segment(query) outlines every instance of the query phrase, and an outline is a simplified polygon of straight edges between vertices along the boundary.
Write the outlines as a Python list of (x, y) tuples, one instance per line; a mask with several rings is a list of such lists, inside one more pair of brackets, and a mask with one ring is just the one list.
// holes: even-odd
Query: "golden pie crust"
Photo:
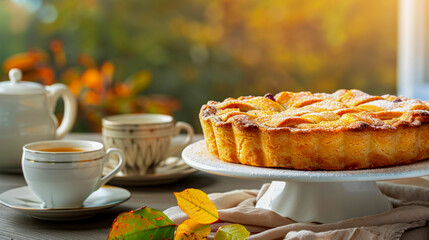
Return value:
[(221, 102), (211, 101), (202, 106), (199, 116), (208, 150), (223, 161), (263, 167), (276, 167), (309, 170), (342, 170), (371, 168), (410, 163), (429, 158), (429, 101), (424, 101), (391, 95), (375, 96), (354, 89), (352, 90), (339, 90), (331, 94), (304, 92), (281, 92), (274, 96), (250, 96), (226, 99)]

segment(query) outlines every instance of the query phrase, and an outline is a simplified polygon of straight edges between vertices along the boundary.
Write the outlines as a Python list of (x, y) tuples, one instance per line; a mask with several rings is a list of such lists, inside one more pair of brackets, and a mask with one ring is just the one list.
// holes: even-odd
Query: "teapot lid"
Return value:
[(37, 94), (41, 94), (46, 93), (44, 86), (38, 83), (32, 82), (23, 82), (21, 81), (22, 77), (22, 72), (18, 69), (14, 68), (9, 71), (9, 75), (10, 81), (8, 81), (0, 82), (0, 95), (14, 95)]

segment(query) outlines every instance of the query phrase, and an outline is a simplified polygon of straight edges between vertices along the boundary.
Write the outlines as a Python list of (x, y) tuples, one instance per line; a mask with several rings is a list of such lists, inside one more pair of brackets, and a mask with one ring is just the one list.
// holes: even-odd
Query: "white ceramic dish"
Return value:
[(34, 194), (31, 189), (27, 186), (11, 189), (0, 194), (0, 203), (16, 211), (39, 219), (46, 220), (65, 221), (82, 219), (91, 217), (98, 213), (122, 203), (130, 198), (131, 194), (128, 190), (118, 187), (104, 185), (99, 189), (90, 195), (83, 203), (83, 207), (78, 208), (50, 209), (42, 208), (42, 203)]
[[(22, 146), (31, 142), (58, 139), (62, 138), (72, 129), (75, 119), (77, 111), (76, 100), (65, 84), (58, 83), (48, 86), (44, 86), (35, 82), (22, 81), (22, 72), (17, 69), (11, 69), (9, 73), (10, 81), (4, 81), (0, 82), (0, 143), (0, 172), (21, 172), (21, 162)], [(64, 103), (64, 115), (61, 123), (58, 127), (58, 121), (54, 114), (55, 106), (60, 97)]]
[(117, 185), (122, 186), (148, 186), (166, 184), (174, 182), (180, 180), (180, 179), (196, 172), (197, 170), (185, 164), (183, 160), (179, 158), (175, 157), (170, 157), (163, 163), (155, 169), (155, 173), (138, 176), (131, 176), (125, 175), (120, 172), (113, 178), (109, 182), (109, 184)]
[(423, 176), (429, 174), (429, 159), (417, 162), (412, 164), (395, 166), (382, 168), (358, 170), (336, 171), (314, 171), (294, 170), (278, 168), (271, 168), (257, 167), (224, 162), (208, 152), (204, 141), (199, 141), (190, 145), (183, 151), (182, 156), (185, 162), (189, 165), (200, 170), (216, 174), (234, 177), (256, 179), (276, 180), (300, 182), (344, 182), (367, 181), (388, 180)]
[(199, 141), (188, 146), (182, 153), (183, 160), (189, 165), (200, 170), (215, 174), (240, 178), (274, 180), (268, 190), (257, 202), (256, 207), (271, 210), (281, 215), (295, 220), (299, 222), (316, 222), (325, 223), (334, 222), (351, 218), (383, 213), (391, 209), (391, 205), (387, 198), (381, 193), (376, 184), (375, 180), (386, 180), (415, 177), (429, 175), (429, 160), (425, 160), (411, 164), (383, 168), (345, 171), (306, 171), (248, 166), (244, 165), (224, 162), (208, 152), (204, 141)]
[[(82, 206), (83, 201), (93, 192), (105, 184), (119, 172), (125, 162), (123, 153), (120, 149), (110, 148), (105, 150), (103, 144), (94, 141), (76, 140), (53, 140), (49, 141), (42, 141), (26, 144), (23, 148), (22, 167), (25, 179), (28, 185), (39, 199), (41, 199), (46, 208), (73, 208)], [(116, 166), (112, 166), (111, 170), (102, 175), (105, 163), (115, 154), (118, 160)], [(64, 149), (71, 149), (78, 149), (78, 152), (61, 152)], [(60, 149), (60, 152), (49, 151), (43, 149)]]

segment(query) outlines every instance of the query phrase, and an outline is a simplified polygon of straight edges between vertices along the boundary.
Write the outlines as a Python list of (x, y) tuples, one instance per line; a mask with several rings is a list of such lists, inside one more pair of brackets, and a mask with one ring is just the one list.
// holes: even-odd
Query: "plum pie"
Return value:
[(392, 95), (375, 96), (355, 89), (351, 90), (339, 90), (331, 94), (304, 92), (281, 92), (275, 95), (267, 94), (263, 96), (244, 96), (236, 98), (228, 98), (221, 102), (211, 101), (202, 106), (199, 116), (208, 150), (222, 161), (264, 167), (275, 167), (308, 170), (342, 170), (371, 168), (410, 163), (429, 158), (429, 101), (425, 101)]

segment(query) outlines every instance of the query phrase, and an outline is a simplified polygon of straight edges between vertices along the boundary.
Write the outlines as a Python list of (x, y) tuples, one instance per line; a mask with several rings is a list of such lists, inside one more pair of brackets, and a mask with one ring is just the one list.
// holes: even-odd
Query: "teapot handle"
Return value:
[(53, 113), (55, 109), (56, 104), (60, 96), (64, 102), (64, 116), (62, 121), (60, 125), (56, 130), (56, 138), (58, 139), (64, 137), (72, 128), (75, 121), (77, 109), (76, 100), (73, 95), (70, 91), (65, 84), (57, 83), (46, 87), (46, 89), (49, 93), (48, 98), (50, 111)]

